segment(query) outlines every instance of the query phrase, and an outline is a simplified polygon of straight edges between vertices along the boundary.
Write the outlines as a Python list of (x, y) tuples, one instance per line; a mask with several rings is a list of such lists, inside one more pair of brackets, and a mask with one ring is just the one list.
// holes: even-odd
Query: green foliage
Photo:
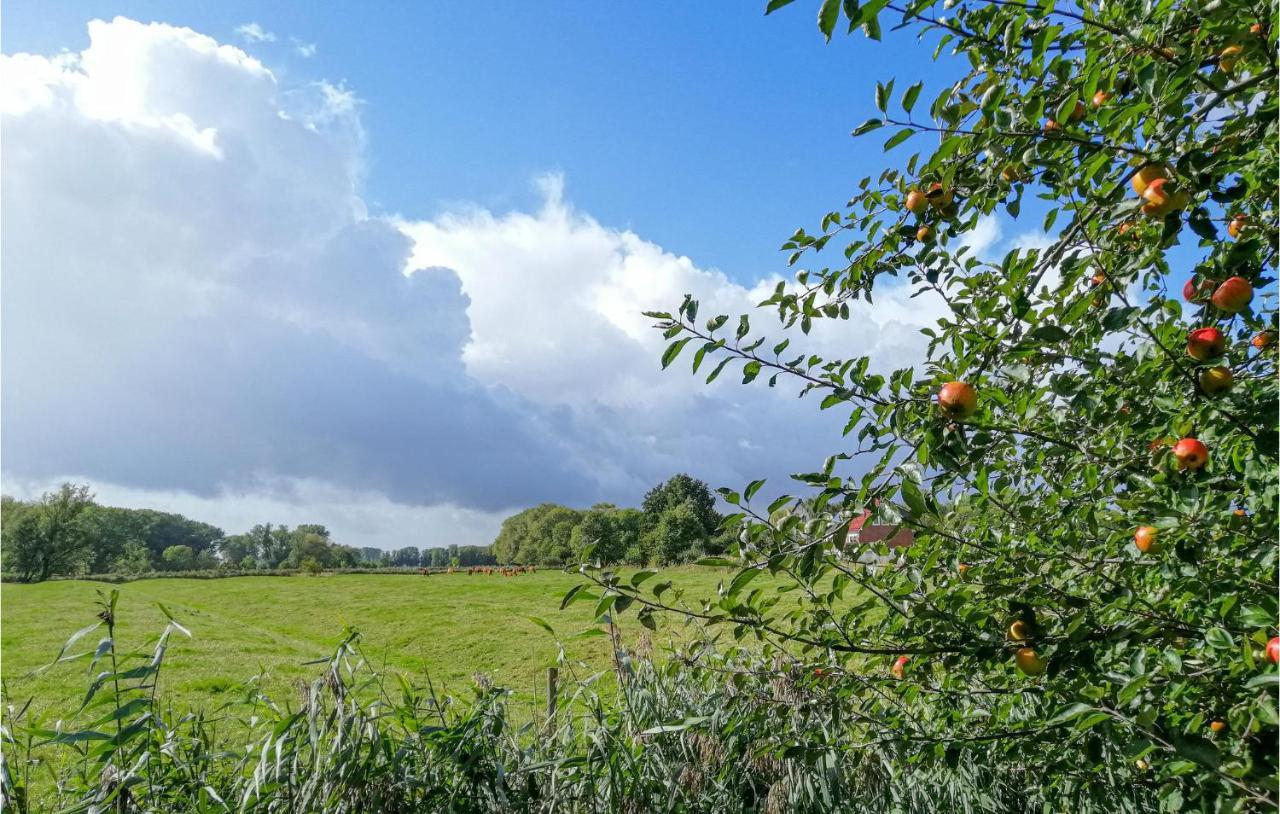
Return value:
[[(1277, 627), (1277, 380), (1275, 344), (1251, 349), (1251, 338), (1276, 329), (1276, 23), (1242, 2), (1062, 4), (987, 2), (840, 3), (828, 0), (819, 13), (820, 30), (830, 38), (842, 20), (875, 41), (892, 26), (931, 40), (958, 76), (925, 104), (922, 85), (886, 81), (875, 86), (879, 116), (857, 127), (855, 136), (886, 129), (885, 152), (905, 144), (931, 147), (860, 183), (845, 208), (826, 214), (816, 233), (800, 229), (783, 246), (792, 264), (812, 263), (760, 305), (789, 335), (781, 341), (758, 332), (748, 316), (719, 315), (702, 324), (692, 297), (672, 313), (650, 313), (670, 343), (661, 361), (667, 367), (692, 348), (694, 370), (718, 357), (713, 373), (740, 368), (743, 381), (792, 382), (821, 409), (847, 412), (845, 450), (798, 479), (807, 496), (759, 507), (751, 499), (758, 484), (726, 494), (741, 572), (697, 618), (761, 641), (765, 654), (833, 664), (849, 678), (827, 696), (847, 710), (848, 743), (879, 737), (912, 744), (905, 757), (916, 765), (1036, 765), (1039, 789), (1054, 811), (1098, 784), (1092, 810), (1265, 810), (1277, 802), (1277, 677), (1260, 651)], [(845, 319), (891, 282), (938, 302), (947, 314), (926, 333), (929, 358), (918, 367), (887, 371), (867, 357), (828, 359), (796, 349), (818, 319)], [(974, 255), (963, 240), (980, 216), (1032, 216), (1048, 236), (1041, 248), (1013, 248), (996, 261)], [(847, 522), (869, 508), (876, 522), (914, 531), (910, 550), (844, 548)], [(1253, 285), (1253, 302), (1241, 310), (1177, 297), (1186, 272), (1215, 285), (1235, 275)], [(669, 602), (611, 574), (586, 571), (610, 598), (653, 619)], [(1223, 357), (1202, 362), (1185, 352), (1189, 330), (1218, 327), (1228, 339)], [(955, 379), (977, 388), (978, 409), (947, 411), (934, 402), (941, 385)], [(1165, 197), (1136, 198), (1129, 182), (1151, 162), (1166, 168)], [(1181, 438), (1196, 438), (1209, 448), (1204, 468), (1182, 467), (1169, 448)], [(1211, 364), (1231, 368), (1235, 386), (1226, 393), (1207, 393), (1198, 377)], [(1140, 524), (1158, 528), (1165, 550), (1141, 555), (1132, 540)], [(1033, 678), (1014, 667), (1020, 646), (1047, 660), (1047, 672)], [(792, 582), (783, 595), (749, 584), (762, 569)], [(853, 612), (835, 612), (833, 603), (855, 586), (867, 596)], [(910, 658), (903, 680), (883, 682), (893, 658)], [(1032, 631), (1026, 642), (1010, 642), (1005, 630), (1018, 619)], [(918, 215), (905, 205), (912, 189), (930, 194)], [(916, 240), (925, 225), (937, 240)]]
[(542, 504), (507, 518), (503, 523), (492, 547), (495, 557), (503, 563), (562, 564), (570, 560), (573, 552), (573, 531), (581, 521), (584, 513), (578, 510), (552, 504)]
[(603, 502), (584, 512), (555, 504), (544, 504), (521, 512), (505, 520), (491, 550), (499, 562), (559, 566), (589, 558), (602, 563), (643, 565), (688, 562), (706, 552), (721, 552), (725, 542), (717, 533), (723, 519), (715, 509), (715, 498), (705, 483), (679, 473), (646, 493), (642, 509), (620, 508)]
[(151, 570), (151, 561), (150, 552), (143, 544), (136, 542), (127, 542), (118, 556), (109, 563), (109, 571), (116, 573), (134, 575)]
[(315, 558), (310, 556), (305, 556), (299, 564), (299, 569), (305, 572), (313, 575), (321, 573), (325, 567), (320, 561)]
[(167, 548), (162, 552), (161, 559), (163, 567), (167, 570), (191, 570), (195, 563), (195, 554), (191, 547), (184, 545), (174, 545)]
[(722, 518), (715, 508), (715, 498), (705, 482), (693, 478), (680, 472), (645, 494), (641, 509), (652, 518), (659, 518), (668, 511), (681, 507), (697, 523), (700, 535), (708, 537), (714, 535), (721, 525)]
[(87, 487), (65, 483), (55, 492), (45, 493), (37, 502), (26, 504), (8, 499), (0, 506), (5, 560), (5, 567), (24, 581), (44, 580), (56, 573), (72, 573), (85, 570), (92, 543), (86, 515), (94, 500)]

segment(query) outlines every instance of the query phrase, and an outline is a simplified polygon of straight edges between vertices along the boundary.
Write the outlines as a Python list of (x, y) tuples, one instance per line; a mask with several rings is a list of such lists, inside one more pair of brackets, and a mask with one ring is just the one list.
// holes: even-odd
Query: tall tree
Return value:
[(6, 564), (25, 581), (43, 581), (55, 575), (70, 574), (86, 570), (91, 560), (93, 546), (85, 513), (95, 504), (88, 486), (64, 483), (57, 491), (45, 493), (36, 503), (21, 508), (13, 501), (6, 502), (5, 508), (11, 515), (4, 517), (3, 539), (6, 552)]
[[(672, 312), (650, 313), (668, 340), (664, 367), (691, 349), (693, 370), (797, 389), (847, 417), (846, 435), (820, 467), (797, 477), (804, 496), (753, 503), (762, 481), (727, 493), (741, 569), (701, 617), (759, 636), (766, 665), (819, 660), (839, 678), (811, 691), (826, 704), (847, 704), (847, 732), (793, 746), (805, 754), (885, 749), (900, 768), (981, 764), (1018, 789), (1020, 810), (1274, 810), (1278, 800), (1276, 657), (1264, 655), (1277, 630), (1277, 449), (1276, 293), (1277, 59), (1274, 9), (1240, 2), (925, 0), (886, 3), (822, 0), (818, 20), (827, 39), (842, 27), (877, 40), (891, 28), (913, 30), (950, 59), (927, 104), (922, 81), (884, 79), (873, 89), (878, 114), (853, 132), (923, 149), (857, 184), (848, 203), (782, 244), (791, 263), (809, 265), (774, 290), (757, 315), (702, 315), (691, 296)], [(928, 358), (896, 370), (870, 357), (828, 358), (801, 348), (813, 326), (919, 297), (943, 316), (922, 333)], [(913, 546), (853, 559), (845, 547), (849, 521), (869, 511), (873, 521), (912, 530)], [(1043, 239), (1011, 243), (995, 258), (972, 251), (974, 228), (997, 213), (1011, 220), (1030, 216)], [(608, 572), (593, 578), (643, 614), (670, 605)], [(766, 568), (792, 600), (751, 581)], [(760, 330), (761, 318), (778, 320), (774, 336)], [(844, 93), (856, 76), (830, 84)]]
[(704, 535), (713, 535), (719, 528), (722, 518), (715, 508), (716, 500), (707, 484), (684, 473), (675, 475), (646, 493), (642, 503), (642, 509), (655, 524), (663, 513), (682, 504), (688, 504), (688, 511), (692, 513)]

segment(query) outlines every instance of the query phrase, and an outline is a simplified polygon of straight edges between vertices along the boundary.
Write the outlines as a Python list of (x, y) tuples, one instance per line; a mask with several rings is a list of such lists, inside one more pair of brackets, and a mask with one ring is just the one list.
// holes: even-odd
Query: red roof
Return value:
[(861, 530), (863, 526), (870, 518), (870, 510), (866, 510), (863, 514), (853, 519), (849, 524), (849, 531), (853, 532)]
[[(870, 510), (866, 510), (859, 516), (852, 519), (849, 524), (850, 535), (859, 543), (870, 543), (884, 541), (888, 537), (887, 544), (891, 547), (897, 548), (910, 546), (913, 542), (913, 533), (908, 529), (890, 525), (867, 525), (871, 515)], [(896, 528), (897, 534), (890, 535)]]

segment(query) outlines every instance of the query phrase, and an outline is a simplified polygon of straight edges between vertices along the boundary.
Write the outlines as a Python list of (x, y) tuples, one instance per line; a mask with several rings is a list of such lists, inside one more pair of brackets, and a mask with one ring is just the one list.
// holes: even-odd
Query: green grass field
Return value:
[[(33, 698), (32, 710), (52, 718), (69, 717), (77, 710), (88, 683), (87, 660), (59, 664), (33, 677), (30, 672), (52, 661), (69, 635), (95, 621), (97, 592), (119, 588), (118, 647), (126, 650), (145, 649), (167, 622), (157, 603), (162, 603), (194, 636), (173, 638), (161, 681), (161, 695), (180, 707), (213, 706), (235, 694), (255, 675), (268, 695), (279, 698), (293, 697), (297, 682), (315, 677), (321, 668), (304, 663), (329, 656), (348, 625), (360, 631), (365, 654), (375, 666), (421, 679), (426, 676), (450, 693), (465, 694), (474, 674), (483, 673), (514, 692), (513, 709), (535, 704), (562, 639), (568, 656), (600, 668), (608, 667), (608, 643), (604, 637), (571, 638), (590, 625), (593, 602), (576, 603), (560, 612), (560, 598), (581, 578), (554, 570), (514, 577), (453, 575), (353, 575), (142, 580), (115, 586), (92, 582), (64, 581), (0, 587), (0, 669), (9, 703), (20, 705)], [(663, 573), (687, 591), (686, 599), (713, 594), (721, 569), (687, 567)], [(105, 634), (105, 627), (79, 641), (72, 652), (92, 649)], [(555, 638), (528, 618), (539, 617), (555, 628)], [(641, 628), (629, 617), (623, 634), (628, 638)], [(660, 644), (667, 633), (654, 635)]]

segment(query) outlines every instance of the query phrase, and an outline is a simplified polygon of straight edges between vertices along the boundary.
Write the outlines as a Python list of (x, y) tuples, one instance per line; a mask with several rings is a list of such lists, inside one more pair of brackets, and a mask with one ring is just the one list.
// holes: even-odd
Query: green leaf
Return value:
[(851, 134), (856, 137), (878, 129), (885, 125), (885, 121), (878, 118), (873, 118), (865, 121), (853, 130)]
[(706, 722), (711, 719), (707, 717), (691, 717), (678, 724), (662, 725), (644, 730), (641, 734), (646, 736), (658, 734), (664, 734), (681, 731)]
[(888, 95), (892, 86), (892, 82), (887, 86), (877, 81), (875, 89), (875, 106), (882, 112), (887, 112)]
[(830, 41), (837, 21), (838, 21), (841, 7), (841, 0), (823, 0), (818, 16), (818, 27), (828, 41)]
[(921, 91), (923, 86), (923, 81), (918, 81), (909, 87), (904, 94), (901, 102), (903, 110), (909, 114), (914, 106)]
[(1042, 342), (1055, 343), (1067, 341), (1071, 336), (1068, 332), (1058, 325), (1047, 324), (1038, 326), (1030, 332), (1029, 337)]
[(795, 0), (769, 0), (768, 5), (767, 3), (765, 14), (767, 15), (781, 8), (791, 4)]
[(593, 618), (598, 620), (607, 615), (610, 611), (615, 603), (618, 599), (618, 594), (610, 594), (606, 593), (598, 602), (593, 613)]
[(694, 564), (699, 566), (720, 567), (735, 567), (739, 564), (732, 560), (720, 557), (708, 557), (697, 560)]
[(554, 636), (554, 631), (550, 625), (545, 621), (537, 617), (531, 616), (525, 617)]
[(1074, 703), (1057, 714), (1049, 721), (1050, 725), (1060, 724), (1078, 717), (1093, 710), (1094, 706), (1084, 703)]
[(637, 613), (637, 619), (641, 625), (650, 630), (656, 630), (657, 626), (653, 610), (651, 607), (646, 607)]
[(750, 568), (742, 571), (737, 574), (730, 585), (726, 595), (729, 597), (733, 597), (747, 584), (761, 573), (761, 569), (757, 568)]
[(916, 517), (920, 517), (929, 513), (924, 497), (918, 485), (912, 479), (903, 479), (901, 482), (901, 491), (903, 498)]
[(572, 587), (566, 594), (561, 603), (560, 609), (563, 610), (571, 603), (581, 600), (589, 600), (593, 601), (599, 599), (596, 595), (590, 592), (585, 584), (580, 584)]
[(1173, 741), (1176, 751), (1181, 755), (1211, 769), (1217, 770), (1221, 764), (1221, 756), (1213, 743), (1205, 738), (1195, 735), (1187, 735), (1180, 737), (1175, 737)]
[(667, 368), (677, 357), (685, 345), (689, 343), (693, 337), (685, 337), (670, 344), (663, 355), (661, 360), (663, 369)]
[(902, 143), (916, 133), (915, 129), (911, 128), (903, 128), (887, 140), (885, 142), (883, 146), (884, 151), (888, 151)]
[(1216, 627), (1208, 629), (1205, 633), (1205, 640), (1208, 645), (1216, 649), (1234, 649), (1235, 645), (1234, 640), (1229, 632), (1222, 628)]

